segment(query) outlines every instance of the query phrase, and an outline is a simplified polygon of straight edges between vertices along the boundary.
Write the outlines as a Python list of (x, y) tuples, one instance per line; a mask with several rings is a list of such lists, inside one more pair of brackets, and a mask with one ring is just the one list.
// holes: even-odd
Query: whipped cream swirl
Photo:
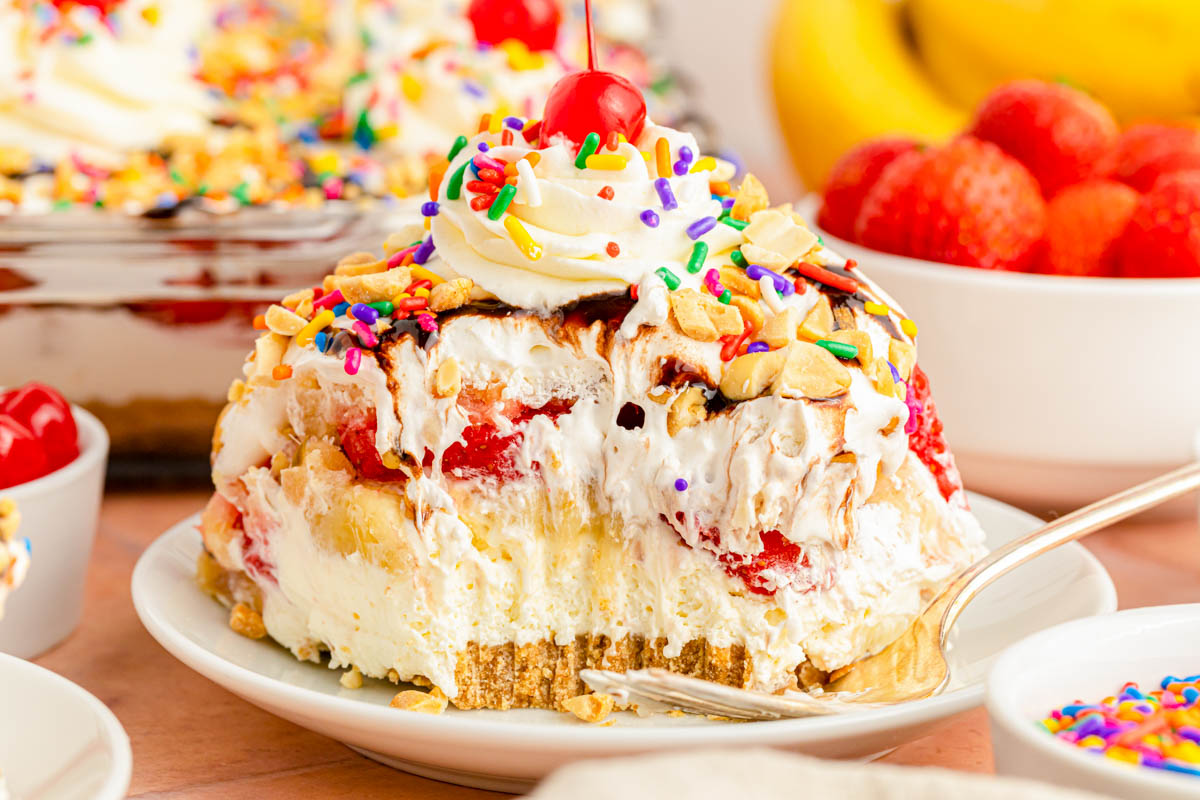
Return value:
[[(745, 240), (738, 229), (720, 223), (694, 238), (697, 223), (719, 218), (723, 205), (710, 193), (710, 181), (728, 179), (732, 168), (719, 161), (701, 162), (697, 142), (690, 134), (648, 123), (637, 143), (620, 143), (613, 152), (602, 147), (601, 153), (625, 158), (623, 169), (576, 168), (576, 149), (563, 142), (537, 151), (540, 158), (532, 170), (537, 188), (521, 186), (507, 212), (519, 219), (543, 253), (533, 260), (514, 241), (502, 219), (494, 220), (470, 207), (471, 192), (464, 190), (457, 199), (449, 199), (450, 176), (466, 165), (465, 178), (471, 179), (469, 162), (480, 153), (479, 144), (490, 137), (478, 134), (452, 161), (439, 190), (440, 209), (432, 224), (433, 239), (447, 272), (473, 280), (478, 286), (510, 305), (546, 312), (590, 296), (624, 290), (664, 266), (681, 279), (681, 286), (700, 287), (706, 269), (688, 272), (687, 265), (698, 240), (709, 248), (704, 265), (728, 263), (728, 254)], [(667, 140), (673, 163), (689, 150), (700, 169), (660, 179), (653, 161), (646, 160), (642, 152), (653, 153), (660, 138)], [(514, 163), (536, 148), (517, 135), (513, 145), (490, 148), (485, 155)], [(673, 202), (664, 202), (663, 181)]]
[(42, 162), (52, 162), (74, 153), (99, 163), (117, 163), (124, 152), (158, 146), (168, 135), (203, 133), (213, 110), (213, 100), (193, 75), (194, 65), (189, 54), (196, 37), (211, 24), (208, 4), (187, 0), (125, 0), (104, 21), (94, 9), (80, 5), (58, 13), (48, 4), (28, 5), (22, 2), (0, 6), (0, 145), (24, 148)]

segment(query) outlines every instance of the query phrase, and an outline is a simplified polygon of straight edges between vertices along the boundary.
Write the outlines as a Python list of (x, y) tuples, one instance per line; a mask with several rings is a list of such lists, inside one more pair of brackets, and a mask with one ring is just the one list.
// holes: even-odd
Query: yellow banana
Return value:
[(1194, 0), (932, 0), (909, 0), (909, 11), (920, 57), (940, 86), (961, 105), (972, 108), (993, 86), (1007, 79), (1030, 77), (1067, 81), (1095, 95), (1120, 118), (1167, 117), (1200, 113), (1200, 3)]
[(904, 38), (899, 6), (886, 0), (783, 0), (772, 44), (772, 75), (777, 111), (794, 162), (809, 188), (819, 189), (836, 158), (853, 145), (872, 136), (899, 133), (930, 140), (941, 140), (960, 130), (967, 120), (966, 110), (947, 101), (925, 74)]

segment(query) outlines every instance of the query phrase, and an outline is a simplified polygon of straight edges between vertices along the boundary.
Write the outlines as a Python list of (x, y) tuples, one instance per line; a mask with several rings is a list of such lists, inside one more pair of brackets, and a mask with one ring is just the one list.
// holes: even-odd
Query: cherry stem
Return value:
[(590, 72), (596, 70), (595, 55), (595, 44), (592, 20), (591, 0), (585, 0), (586, 31), (588, 52), (588, 68)]

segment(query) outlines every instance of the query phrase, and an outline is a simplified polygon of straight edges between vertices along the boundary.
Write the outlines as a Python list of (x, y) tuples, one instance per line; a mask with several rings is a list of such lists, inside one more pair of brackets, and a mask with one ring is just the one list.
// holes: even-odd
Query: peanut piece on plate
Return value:
[(704, 391), (698, 386), (690, 386), (678, 395), (672, 403), (668, 411), (667, 422), (668, 433), (673, 437), (681, 430), (691, 427), (707, 419), (706, 398)]
[(274, 333), (284, 336), (294, 336), (307, 324), (307, 320), (281, 305), (270, 305), (265, 314), (265, 321), (268, 329)]
[(748, 400), (759, 396), (775, 381), (784, 365), (788, 353), (785, 349), (764, 352), (750, 353), (737, 357), (729, 364), (721, 378), (719, 389), (724, 396), (733, 400)]
[(238, 603), (231, 609), (229, 621), (230, 628), (239, 634), (251, 639), (260, 639), (266, 636), (267, 632), (261, 615), (251, 607), (242, 603)]
[(792, 308), (785, 308), (782, 312), (772, 315), (764, 324), (759, 334), (759, 338), (775, 349), (782, 347), (797, 339), (798, 319), (798, 312)]
[(337, 278), (336, 288), (340, 290), (346, 302), (352, 303), (367, 303), (390, 300), (405, 290), (412, 283), (411, 270), (401, 267), (382, 272), (364, 275)]
[(890, 340), (888, 358), (900, 374), (902, 380), (908, 381), (916, 364), (917, 355), (915, 345), (895, 339)]
[(578, 695), (563, 701), (563, 707), (568, 711), (584, 722), (595, 723), (604, 720), (613, 709), (615, 702), (611, 695), (600, 693)]
[(735, 219), (747, 222), (754, 213), (768, 208), (769, 202), (767, 191), (761, 182), (752, 174), (747, 173), (740, 186), (735, 196), (735, 202), (731, 209), (730, 215)]
[(436, 313), (456, 309), (469, 302), (474, 284), (470, 279), (458, 278), (434, 286), (430, 292), (428, 309)]
[(683, 289), (669, 294), (671, 311), (681, 331), (690, 338), (707, 342), (716, 341), (720, 335), (703, 304), (699, 293), (690, 289)]
[(794, 342), (786, 350), (785, 360), (772, 386), (773, 392), (785, 398), (827, 399), (847, 393), (851, 382), (851, 373), (838, 359), (822, 347), (804, 342)]
[(832, 332), (834, 319), (829, 299), (822, 293), (818, 301), (809, 312), (801, 324), (799, 333), (806, 338), (812, 340), (827, 338)]
[(860, 330), (843, 330), (833, 331), (827, 338), (830, 341), (838, 342), (855, 346), (858, 352), (856, 358), (862, 367), (866, 367), (873, 362), (872, 341), (868, 333)]
[(447, 697), (435, 687), (430, 693), (417, 690), (405, 690), (397, 693), (389, 703), (391, 707), (403, 710), (436, 715), (443, 713), (447, 706)]
[(363, 678), (358, 666), (352, 666), (351, 669), (345, 672), (340, 676), (339, 681), (340, 685), (347, 689), (360, 689), (363, 685)]
[(435, 374), (434, 389), (433, 393), (436, 397), (443, 398), (449, 397), (457, 394), (461, 387), (461, 375), (458, 362), (452, 358), (448, 358), (440, 364)]

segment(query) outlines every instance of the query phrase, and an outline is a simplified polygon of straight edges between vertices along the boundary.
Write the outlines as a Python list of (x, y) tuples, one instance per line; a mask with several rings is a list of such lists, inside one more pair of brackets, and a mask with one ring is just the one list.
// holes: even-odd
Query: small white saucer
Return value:
[[(171, 528), (142, 555), (132, 578), (134, 604), (145, 627), (166, 649), (190, 667), (252, 703), (308, 729), (336, 739), (388, 765), (428, 777), (493, 790), (520, 792), (560, 765), (580, 759), (634, 754), (655, 750), (729, 746), (770, 746), (826, 757), (856, 758), (877, 754), (925, 734), (939, 721), (982, 703), (984, 677), (993, 657), (1007, 646), (1036, 631), (1067, 620), (1112, 611), (1116, 606), (1115, 590), (1104, 568), (1079, 545), (1070, 545), (1036, 560), (989, 587), (961, 618), (952, 656), (955, 679), (950, 690), (938, 697), (893, 707), (833, 717), (735, 724), (690, 717), (614, 715), (610, 727), (583, 724), (570, 715), (541, 710), (459, 711), (452, 709), (437, 717), (388, 708), (395, 686), (371, 680), (360, 690), (343, 689), (337, 672), (298, 660), (269, 640), (253, 641), (234, 633), (227, 625), (227, 612), (197, 589), (193, 576), (200, 545), (195, 516)], [(1040, 525), (1036, 517), (976, 494), (970, 500), (994, 547)]]
[(16, 800), (35, 797), (39, 800), (118, 800), (125, 797), (131, 777), (132, 759), (129, 740), (117, 719), (98, 699), (68, 680), (48, 670), (13, 656), (0, 654), (0, 764), (10, 795)]

